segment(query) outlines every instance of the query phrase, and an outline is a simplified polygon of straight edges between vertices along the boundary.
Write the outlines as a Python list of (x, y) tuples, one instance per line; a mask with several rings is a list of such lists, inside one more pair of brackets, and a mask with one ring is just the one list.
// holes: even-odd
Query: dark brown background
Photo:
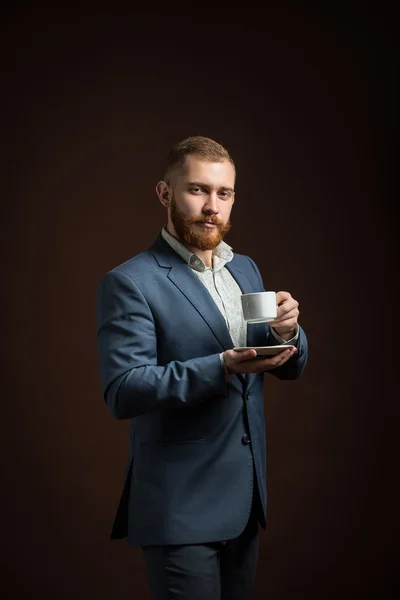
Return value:
[(267, 289), (288, 289), (300, 303), (300, 321), (308, 334), (310, 353), (307, 369), (297, 382), (280, 382), (268, 377), (265, 386), (269, 497), (267, 530), (261, 534), (260, 558), (254, 597), (272, 600), (303, 599), (396, 598), (399, 500), (395, 499), (398, 401), (391, 389), (398, 325), (395, 293), (394, 217), (385, 188), (392, 138), (391, 56), (394, 50), (394, 21), (383, 5), (370, 12), (362, 5), (347, 5), (346, 11), (297, 11), (288, 6), (261, 13), (230, 8), (218, 14), (201, 5), (163, 11), (112, 4), (103, 9), (21, 9), (2, 15), (4, 181), (3, 198), (3, 292), (2, 537), (3, 586), (6, 598), (149, 598), (140, 551), (108, 539), (121, 488), (128, 449), (128, 423), (114, 421), (102, 400), (97, 365), (95, 319), (96, 289), (101, 274), (151, 245), (166, 218), (154, 192), (170, 145), (191, 134), (211, 136), (227, 146), (238, 165), (237, 197), (228, 241), (236, 251), (248, 254), (259, 264)]

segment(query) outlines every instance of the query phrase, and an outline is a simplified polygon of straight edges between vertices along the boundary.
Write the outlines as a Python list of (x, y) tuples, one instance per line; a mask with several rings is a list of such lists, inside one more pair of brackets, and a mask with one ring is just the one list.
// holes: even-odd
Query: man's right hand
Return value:
[(251, 349), (244, 351), (226, 350), (223, 355), (227, 374), (234, 374), (239, 373), (243, 374), (250, 373), (257, 373), (274, 369), (286, 363), (294, 354), (298, 350), (294, 348), (285, 349), (283, 345), (282, 350), (279, 354), (272, 356), (254, 358), (258, 355), (255, 349)]

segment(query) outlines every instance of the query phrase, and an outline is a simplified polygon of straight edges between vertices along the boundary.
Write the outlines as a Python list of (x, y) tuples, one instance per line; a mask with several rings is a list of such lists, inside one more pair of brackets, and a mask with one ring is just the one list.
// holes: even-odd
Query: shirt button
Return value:
[(248, 434), (245, 434), (242, 438), (242, 443), (247, 445), (248, 444), (250, 443), (250, 438)]

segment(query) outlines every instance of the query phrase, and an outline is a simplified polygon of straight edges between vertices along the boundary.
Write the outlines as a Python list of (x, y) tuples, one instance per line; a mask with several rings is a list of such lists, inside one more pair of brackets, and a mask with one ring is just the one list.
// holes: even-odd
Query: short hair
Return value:
[(177, 143), (171, 148), (167, 157), (164, 179), (168, 182), (170, 178), (172, 171), (184, 165), (187, 156), (191, 155), (195, 155), (208, 162), (222, 162), (227, 159), (235, 170), (235, 164), (227, 149), (223, 146), (210, 138), (202, 136), (191, 136)]

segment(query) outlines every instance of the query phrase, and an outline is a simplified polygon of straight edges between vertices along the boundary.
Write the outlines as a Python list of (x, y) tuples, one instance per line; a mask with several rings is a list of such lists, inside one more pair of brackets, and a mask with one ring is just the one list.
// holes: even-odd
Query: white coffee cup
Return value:
[(243, 316), (247, 323), (260, 323), (272, 321), (276, 318), (277, 314), (276, 293), (272, 291), (266, 292), (250, 293), (242, 294), (241, 297)]

